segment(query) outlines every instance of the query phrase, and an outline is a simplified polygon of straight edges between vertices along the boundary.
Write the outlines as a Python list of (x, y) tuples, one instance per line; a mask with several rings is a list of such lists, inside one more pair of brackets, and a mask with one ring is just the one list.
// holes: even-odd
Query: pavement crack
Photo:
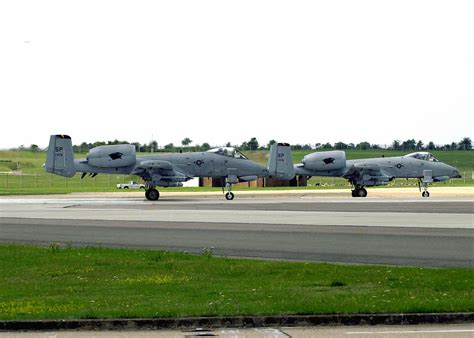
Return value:
[(61, 208), (63, 208), (67, 209), (65, 208), (71, 208), (80, 206), (80, 204), (74, 204), (70, 205), (66, 205)]

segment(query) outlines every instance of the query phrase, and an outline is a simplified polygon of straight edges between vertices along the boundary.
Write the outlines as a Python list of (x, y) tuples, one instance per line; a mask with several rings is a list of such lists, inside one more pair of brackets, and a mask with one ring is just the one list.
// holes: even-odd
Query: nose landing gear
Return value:
[(232, 200), (234, 199), (234, 195), (231, 190), (232, 190), (232, 184), (228, 182), (226, 184), (227, 193), (225, 195), (226, 200)]
[(419, 190), (421, 191), (423, 188), (422, 197), (427, 198), (431, 195), (430, 194), (428, 191), (428, 186), (429, 182), (425, 182), (424, 180), (420, 179), (418, 181)]

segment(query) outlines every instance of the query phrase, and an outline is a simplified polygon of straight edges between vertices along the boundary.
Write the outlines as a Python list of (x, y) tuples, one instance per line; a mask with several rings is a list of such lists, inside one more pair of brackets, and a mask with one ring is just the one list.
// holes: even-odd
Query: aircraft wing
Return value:
[(374, 163), (367, 163), (362, 162), (352, 165), (349, 169), (349, 171), (343, 176), (348, 176), (357, 175), (361, 173), (368, 173), (366, 174), (382, 172), (381, 171), (381, 169), (379, 165)]
[(186, 173), (168, 161), (158, 160), (147, 160), (139, 163), (135, 168), (131, 174), (140, 176), (146, 179), (151, 179), (154, 185), (163, 186), (182, 186), (181, 182), (185, 182), (192, 178), (192, 176)]
[(360, 162), (356, 163), (349, 167), (348, 171), (343, 175), (343, 177), (352, 181), (356, 184), (366, 186), (385, 185), (394, 178), (386, 174), (381, 166), (375, 163), (371, 162)]

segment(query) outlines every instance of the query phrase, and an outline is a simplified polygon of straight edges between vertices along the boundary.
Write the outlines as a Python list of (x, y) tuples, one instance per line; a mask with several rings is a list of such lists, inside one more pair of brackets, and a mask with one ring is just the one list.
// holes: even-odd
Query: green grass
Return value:
[[(116, 191), (115, 185), (132, 180), (139, 181), (138, 177), (134, 176), (101, 174), (92, 179), (88, 177), (80, 179), (81, 174), (77, 174), (70, 179), (55, 175), (48, 174), (43, 171), (42, 166), (45, 160), (46, 153), (42, 152), (14, 151), (0, 151), (0, 195), (21, 194), (44, 194), (78, 192), (93, 192)], [(472, 151), (433, 151), (434, 155), (442, 161), (454, 165), (460, 169), (463, 178), (435, 184), (435, 186), (474, 186), (472, 175), (474, 168), (474, 156)], [(324, 177), (314, 177), (308, 183), (313, 189), (317, 185), (321, 188), (348, 188), (349, 186), (346, 180), (340, 178)], [(347, 159), (376, 157), (383, 156), (398, 156), (407, 153), (399, 151), (377, 150), (364, 151), (354, 150), (347, 150)], [(268, 152), (264, 151), (251, 151), (246, 154), (253, 160), (262, 164), (266, 164)], [(397, 179), (389, 185), (399, 187), (417, 185), (416, 180), (409, 180)], [(311, 151), (293, 151), (293, 158), (295, 163), (300, 162), (303, 157)], [(172, 188), (164, 191), (209, 191), (209, 188)], [(75, 154), (76, 158), (85, 157), (86, 154)]]
[(474, 311), (474, 271), (470, 269), (436, 269), (422, 268), (304, 263), (218, 258), (213, 256), (211, 250), (203, 250), (202, 256), (147, 250), (136, 250), (93, 248), (62, 248), (55, 244), (48, 247), (40, 247), (16, 245), (0, 245), (0, 320), (145, 317), (320, 314), (325, 313), (399, 313), (422, 312), (457, 312)]

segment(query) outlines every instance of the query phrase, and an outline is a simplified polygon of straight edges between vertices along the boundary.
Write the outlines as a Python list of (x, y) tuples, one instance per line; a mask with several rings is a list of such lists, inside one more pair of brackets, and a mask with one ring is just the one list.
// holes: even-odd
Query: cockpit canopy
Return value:
[(431, 153), (427, 152), (417, 152), (406, 155), (406, 157), (410, 157), (421, 160), (426, 161), (435, 162), (439, 162)]
[(214, 148), (207, 151), (207, 152), (214, 153), (220, 155), (234, 158), (239, 159), (248, 159), (248, 158), (236, 149), (233, 147), (221, 147), (217, 148)]

